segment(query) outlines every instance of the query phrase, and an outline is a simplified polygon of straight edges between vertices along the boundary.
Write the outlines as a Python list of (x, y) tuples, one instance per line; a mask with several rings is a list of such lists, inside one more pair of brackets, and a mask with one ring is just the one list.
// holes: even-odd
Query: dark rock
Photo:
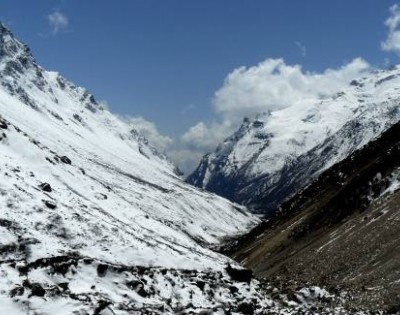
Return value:
[(81, 123), (82, 123), (82, 119), (78, 114), (74, 114), (73, 116), (75, 120), (76, 120)]
[(196, 282), (196, 285), (201, 289), (199, 290), (203, 291), (206, 283), (204, 281), (200, 281), (200, 280)]
[(39, 188), (43, 191), (48, 192), (52, 192), (52, 188), (51, 188), (50, 184), (47, 183), (43, 183), (39, 185)]
[(8, 129), (8, 126), (6, 122), (1, 120), (0, 121), (0, 128), (3, 129)]
[(350, 83), (351, 86), (357, 86), (362, 87), (363, 85), (363, 84), (356, 80), (352, 80)]
[(237, 311), (245, 315), (253, 315), (254, 313), (254, 305), (250, 303), (246, 302), (243, 302), (238, 305)]
[(149, 293), (144, 289), (143, 285), (140, 285), (138, 289), (137, 288), (136, 293), (145, 298), (148, 297), (149, 297)]
[(92, 112), (92, 113), (96, 113), (96, 108), (91, 104), (87, 103), (86, 105), (85, 103), (85, 108)]
[(87, 265), (92, 264), (94, 260), (91, 258), (84, 258), (83, 261), (83, 263)]
[(61, 157), (60, 158), (61, 162), (63, 162), (65, 164), (71, 165), (72, 162), (71, 161), (67, 156), (63, 156)]
[(0, 218), (0, 226), (8, 228), (12, 228), (15, 224), (15, 223), (11, 221), (6, 219)]
[(238, 292), (240, 290), (238, 288), (234, 286), (230, 286), (229, 289), (232, 295), (233, 294), (234, 294)]
[(10, 296), (13, 297), (17, 296), (21, 296), (23, 295), (25, 290), (24, 291), (24, 287), (18, 286), (14, 288), (10, 291)]
[(98, 305), (94, 311), (93, 315), (100, 315), (102, 311), (110, 305), (113, 304), (109, 301), (104, 300), (100, 300)]
[(232, 280), (240, 282), (245, 282), (249, 283), (251, 280), (253, 276), (253, 272), (249, 269), (239, 269), (235, 268), (230, 265), (228, 265), (225, 270), (226, 270), (228, 274), (232, 279)]
[(105, 277), (107, 273), (108, 267), (108, 265), (104, 264), (99, 264), (97, 268), (97, 273), (99, 277)]
[(126, 284), (130, 289), (135, 290), (136, 290), (137, 287), (142, 284), (140, 281), (136, 280), (133, 280), (126, 283)]
[[(54, 272), (56, 274), (61, 274), (65, 276), (68, 271), (69, 271), (71, 266), (74, 265), (76, 266), (77, 265), (76, 261), (64, 261), (66, 262), (62, 262), (54, 263), (52, 266), (52, 272)], [(67, 284), (68, 286), (68, 283)]]
[(144, 289), (144, 285), (141, 281), (135, 280), (125, 283), (131, 289), (135, 291), (136, 291), (136, 293), (143, 297), (147, 297), (151, 294)]
[(55, 202), (49, 200), (45, 200), (43, 201), (45, 205), (45, 206), (49, 208), (50, 209), (54, 209), (52, 210), (56, 209), (57, 206)]
[(69, 290), (69, 283), (67, 282), (62, 282), (64, 283), (59, 283), (58, 286), (63, 290), (61, 291), (65, 291)]
[(32, 283), (31, 286), (31, 296), (37, 296), (42, 297), (46, 294), (46, 290), (38, 283)]

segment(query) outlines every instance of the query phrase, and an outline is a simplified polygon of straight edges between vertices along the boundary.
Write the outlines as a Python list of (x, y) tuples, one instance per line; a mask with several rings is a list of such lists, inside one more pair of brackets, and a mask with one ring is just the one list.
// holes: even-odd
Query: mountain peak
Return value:
[(0, 60), (3, 60), (4, 58), (21, 59), (30, 59), (34, 62), (33, 57), (28, 46), (24, 44), (17, 40), (12, 32), (0, 21)]
[(7, 33), (5, 32), (10, 33), (10, 31), (6, 27), (3, 22), (0, 21), (0, 34)]

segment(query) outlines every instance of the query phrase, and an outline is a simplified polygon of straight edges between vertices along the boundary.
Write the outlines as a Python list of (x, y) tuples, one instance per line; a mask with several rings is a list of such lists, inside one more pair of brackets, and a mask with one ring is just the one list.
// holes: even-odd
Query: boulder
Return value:
[(252, 270), (243, 268), (241, 269), (233, 267), (229, 264), (228, 265), (225, 269), (232, 280), (240, 282), (245, 282), (249, 283), (253, 277), (253, 273)]
[(46, 292), (44, 288), (38, 283), (32, 283), (31, 286), (31, 296), (37, 296), (42, 297), (44, 296)]
[(47, 183), (43, 183), (39, 185), (39, 188), (43, 191), (48, 192), (52, 192), (52, 188), (51, 188), (50, 184)]
[(65, 164), (71, 165), (72, 162), (71, 161), (67, 156), (63, 156), (61, 157), (60, 158), (61, 162), (63, 162)]

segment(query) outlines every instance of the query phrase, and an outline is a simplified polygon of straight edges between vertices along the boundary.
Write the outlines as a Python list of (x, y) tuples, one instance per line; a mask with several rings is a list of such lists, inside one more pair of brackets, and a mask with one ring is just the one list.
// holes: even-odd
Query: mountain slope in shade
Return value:
[(317, 99), (304, 99), (285, 109), (258, 115), (255, 119), (245, 119), (239, 130), (219, 145), (216, 151), (205, 156), (201, 161), (198, 167), (187, 179), (189, 183), (217, 193), (239, 203), (252, 207), (254, 211), (271, 214), (289, 197), (312, 182), (322, 172), (364, 146), (400, 119), (399, 102), (400, 67), (393, 67), (389, 70), (381, 70), (372, 72), (357, 80), (352, 81), (347, 88), (333, 96), (321, 96)]
[(350, 303), (359, 307), (385, 309), (387, 314), (399, 314), (400, 296), (400, 254), (399, 247), (400, 232), (399, 228), (400, 214), (399, 202), (400, 198), (400, 122), (386, 130), (380, 137), (326, 171), (314, 182), (281, 206), (281, 211), (274, 219), (264, 223), (242, 238), (230, 250), (231, 254), (248, 267), (252, 268), (259, 277), (276, 278), (282, 281), (295, 280), (300, 283), (315, 282), (333, 288), (341, 288), (349, 292), (355, 292)]

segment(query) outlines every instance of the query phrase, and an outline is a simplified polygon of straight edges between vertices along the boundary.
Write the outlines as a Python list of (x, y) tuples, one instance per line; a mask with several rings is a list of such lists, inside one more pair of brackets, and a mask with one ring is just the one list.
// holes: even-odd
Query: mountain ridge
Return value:
[(398, 95), (399, 67), (393, 67), (388, 70), (376, 70), (365, 76), (350, 82), (348, 88), (329, 97), (300, 101), (287, 108), (259, 115), (253, 119), (245, 119), (239, 130), (219, 145), (216, 151), (205, 156), (201, 161), (198, 167), (187, 179), (189, 183), (217, 193), (241, 204), (249, 206), (256, 212), (269, 214), (290, 196), (306, 186), (322, 172), (364, 146), (400, 119), (397, 105), (400, 100)]

